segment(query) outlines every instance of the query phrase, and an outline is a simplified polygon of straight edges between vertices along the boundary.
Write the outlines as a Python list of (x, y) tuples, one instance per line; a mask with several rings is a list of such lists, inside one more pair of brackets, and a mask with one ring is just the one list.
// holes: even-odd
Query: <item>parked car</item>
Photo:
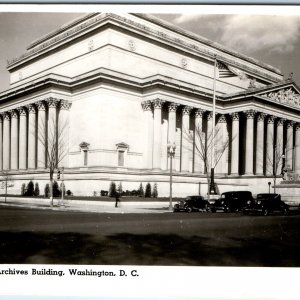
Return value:
[(252, 193), (249, 191), (228, 191), (230, 192), (225, 192), (221, 194), (221, 197), (217, 200), (216, 200), (214, 204), (211, 205), (211, 212), (215, 212), (219, 210), (226, 212), (233, 212), (242, 211), (245, 206), (247, 202), (253, 200)]
[(201, 196), (189, 196), (185, 198), (187, 199), (181, 200), (176, 204), (175, 203), (173, 211), (176, 212), (182, 211), (186, 212), (201, 211), (208, 211), (209, 209), (209, 202), (206, 200)]
[(245, 214), (255, 213), (259, 213), (265, 215), (265, 216), (269, 214), (269, 213), (276, 212), (276, 211), (281, 212), (285, 214), (288, 214), (289, 210), (289, 205), (285, 203), (281, 200), (281, 196), (280, 194), (272, 193), (262, 193), (257, 195), (256, 199), (247, 202), (246, 206), (244, 207), (243, 212)]

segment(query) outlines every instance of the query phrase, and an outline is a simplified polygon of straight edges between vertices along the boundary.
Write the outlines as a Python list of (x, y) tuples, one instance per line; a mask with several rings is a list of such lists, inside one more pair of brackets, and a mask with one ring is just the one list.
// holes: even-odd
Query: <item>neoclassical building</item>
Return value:
[[(167, 149), (168, 143), (176, 143), (176, 150), (173, 165), (174, 195), (181, 196), (207, 193), (205, 165), (198, 150), (200, 142), (208, 146), (213, 126), (216, 133), (215, 148), (223, 153), (215, 167), (216, 179), (220, 192), (231, 190), (249, 190), (255, 193), (268, 191), (268, 182), (272, 180), (274, 167), (279, 175), (284, 167), (279, 167), (278, 160), (294, 174), (300, 174), (300, 89), (291, 77), (285, 80), (280, 70), (162, 21), (150, 15), (134, 14), (93, 13), (84, 16), (33, 42), (22, 56), (9, 61), (7, 68), (10, 74), (10, 88), (0, 94), (0, 171), (4, 170), (12, 176), (14, 183), (11, 193), (20, 193), (21, 184), (33, 180), (40, 183), (40, 190), (47, 182), (47, 148), (53, 131), (62, 132), (62, 143), (58, 143), (59, 151), (67, 151), (59, 165), (65, 169), (65, 186), (76, 195), (92, 195), (94, 191), (107, 190), (111, 181), (122, 182), (123, 189), (137, 189), (140, 183), (157, 183), (159, 196), (168, 196), (170, 164)], [(212, 112), (214, 76), (216, 77), (215, 86), (216, 105), (215, 126)], [(215, 76), (214, 71), (215, 57), (218, 62)]]

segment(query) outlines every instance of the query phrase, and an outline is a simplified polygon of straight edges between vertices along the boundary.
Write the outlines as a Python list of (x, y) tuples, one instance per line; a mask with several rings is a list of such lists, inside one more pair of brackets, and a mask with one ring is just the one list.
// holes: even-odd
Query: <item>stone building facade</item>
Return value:
[[(25, 54), (9, 62), (7, 67), (10, 74), (10, 88), (0, 94), (0, 171), (7, 171), (15, 181), (11, 193), (19, 193), (21, 185), (29, 180), (40, 182), (41, 189), (48, 182), (47, 149), (51, 136), (55, 130), (62, 133), (59, 151), (67, 151), (59, 165), (65, 169), (66, 188), (78, 195), (92, 195), (93, 191), (107, 190), (111, 181), (122, 182), (123, 189), (137, 189), (140, 183), (157, 183), (160, 196), (168, 196), (170, 164), (167, 151), (167, 143), (176, 143), (176, 151), (174, 159), (174, 194), (178, 196), (207, 193), (205, 165), (197, 149), (202, 140), (207, 144), (213, 128), (212, 104), (215, 72), (214, 62), (218, 61), (216, 77), (216, 151), (226, 145), (215, 168), (217, 182), (221, 192), (232, 190), (250, 190), (254, 193), (266, 192), (275, 167), (279, 177), (284, 165), (295, 174), (300, 174), (300, 103), (299, 88), (292, 78), (285, 79), (279, 70), (162, 21), (150, 15), (136, 14), (117, 15), (110, 13), (95, 13), (86, 15), (32, 43)], [(276, 160), (283, 160), (277, 167)]]

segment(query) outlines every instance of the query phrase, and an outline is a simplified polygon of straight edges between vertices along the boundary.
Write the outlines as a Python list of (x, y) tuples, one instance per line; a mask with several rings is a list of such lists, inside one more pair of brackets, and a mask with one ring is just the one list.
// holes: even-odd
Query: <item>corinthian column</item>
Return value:
[(218, 120), (218, 127), (220, 131), (219, 137), (217, 141), (217, 153), (216, 159), (218, 160), (219, 159), (218, 165), (216, 167), (218, 173), (224, 174), (228, 174), (228, 167), (227, 163), (228, 151), (228, 146), (225, 145), (228, 144), (227, 125), (227, 123), (225, 115), (220, 115), (220, 116)]
[(213, 126), (215, 126), (215, 124), (213, 124), (213, 113), (211, 112), (209, 112), (207, 116), (207, 126), (206, 139), (207, 149), (206, 153), (207, 159), (206, 158), (207, 164), (207, 171), (211, 172), (210, 171), (210, 169), (215, 166), (211, 166), (212, 158), (212, 149), (214, 141), (211, 139), (213, 139), (212, 134)]
[[(180, 104), (174, 103), (170, 103), (168, 107), (168, 143), (173, 144), (175, 143), (176, 144), (176, 112), (179, 105)], [(170, 159), (168, 156), (168, 170), (170, 167)], [(178, 146), (180, 145), (175, 145), (177, 146), (177, 152), (179, 148)], [(174, 159), (173, 162), (174, 164)], [(176, 155), (176, 152), (175, 153)]]
[(37, 150), (37, 167), (40, 168), (46, 168), (46, 131), (47, 128), (46, 123), (46, 105), (44, 101), (40, 101), (37, 103), (38, 113), (38, 129)]
[(170, 103), (168, 107), (168, 113), (169, 111), (168, 117), (169, 123), (168, 138), (168, 142), (172, 144), (175, 143), (176, 139), (176, 112), (179, 105), (175, 103)]
[(162, 106), (164, 102), (164, 101), (160, 99), (157, 99), (153, 101), (154, 111), (154, 132), (153, 153), (153, 168), (158, 170), (161, 169), (161, 131), (162, 111)]
[(190, 144), (191, 142), (189, 134), (189, 133), (190, 113), (192, 108), (188, 106), (185, 106), (182, 111), (182, 156), (181, 167), (181, 171), (186, 172), (190, 171), (189, 170), (189, 162)]
[(10, 168), (10, 117), (9, 113), (5, 113), (4, 115), (3, 128), (3, 170), (9, 170)]
[(24, 107), (17, 109), (19, 110), (20, 120), (19, 142), (19, 169), (26, 169), (27, 167), (27, 121), (27, 115), (26, 111)]
[(151, 103), (150, 101), (144, 101), (143, 103), (142, 101), (142, 106), (144, 113), (146, 125), (145, 131), (146, 130), (145, 134), (146, 140), (144, 144), (144, 151), (145, 157), (144, 164), (145, 168), (150, 169), (152, 168), (152, 155), (153, 135), (153, 116), (152, 112)]
[(28, 169), (32, 169), (36, 168), (36, 110), (35, 105), (31, 104), (27, 106), (28, 110), (28, 159)]
[(263, 175), (263, 166), (264, 146), (264, 121), (266, 114), (262, 113), (259, 113), (257, 119), (257, 131), (256, 135), (257, 139), (256, 144), (256, 175)]
[(236, 112), (231, 114), (232, 122), (232, 128), (231, 147), (231, 175), (238, 175), (239, 173), (239, 113)]
[(275, 156), (276, 164), (275, 163), (276, 170), (276, 174), (279, 175), (281, 174), (281, 170), (283, 165), (282, 162), (283, 160), (282, 155), (284, 155), (284, 148), (283, 131), (284, 119), (278, 119), (277, 124), (277, 129), (276, 148)]
[(11, 116), (11, 169), (13, 170), (17, 170), (18, 168), (18, 115), (16, 111), (14, 110), (13, 110), (10, 112)]
[(194, 132), (195, 138), (195, 143), (194, 145), (195, 149), (194, 154), (195, 152), (194, 163), (194, 172), (197, 172), (203, 174), (204, 172), (204, 160), (203, 162), (204, 156), (204, 150), (203, 146), (205, 143), (205, 135), (203, 132), (202, 124), (203, 122), (203, 116), (204, 110), (200, 109), (197, 109), (195, 113), (195, 134)]
[(58, 132), (57, 125), (57, 107), (59, 103), (59, 100), (54, 98), (50, 98), (46, 101), (48, 105), (48, 126), (47, 143), (48, 151), (51, 149), (55, 149), (56, 152), (57, 150), (57, 141), (58, 143), (57, 136)]
[(267, 120), (267, 132), (266, 157), (266, 174), (268, 175), (272, 175), (273, 173), (273, 166), (274, 146), (274, 121), (275, 117), (273, 116), (269, 116)]
[(3, 123), (2, 114), (0, 114), (0, 171), (4, 170), (3, 169)]
[(255, 113), (253, 110), (245, 111), (247, 119), (246, 134), (246, 154), (245, 159), (246, 157), (245, 164), (245, 174), (249, 175), (253, 175), (253, 159), (254, 139), (254, 119)]
[(290, 120), (287, 124), (287, 137), (286, 154), (286, 167), (288, 167), (291, 171), (293, 167), (293, 138), (294, 140), (293, 133), (293, 128), (295, 124), (295, 122), (291, 121)]
[(70, 102), (65, 100), (61, 100), (60, 104), (60, 108), (58, 126), (58, 146), (59, 144), (58, 154), (59, 166), (68, 167), (69, 140), (69, 132), (70, 122), (69, 111), (71, 107), (71, 103)]
[(300, 124), (299, 122), (296, 126), (295, 133), (295, 173), (299, 175), (300, 177)]

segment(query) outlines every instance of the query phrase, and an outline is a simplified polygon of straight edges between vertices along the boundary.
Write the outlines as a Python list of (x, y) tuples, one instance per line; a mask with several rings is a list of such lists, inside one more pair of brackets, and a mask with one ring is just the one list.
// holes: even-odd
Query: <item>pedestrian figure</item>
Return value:
[(118, 203), (120, 202), (120, 197), (118, 192), (117, 191), (115, 198), (115, 207), (118, 207)]

